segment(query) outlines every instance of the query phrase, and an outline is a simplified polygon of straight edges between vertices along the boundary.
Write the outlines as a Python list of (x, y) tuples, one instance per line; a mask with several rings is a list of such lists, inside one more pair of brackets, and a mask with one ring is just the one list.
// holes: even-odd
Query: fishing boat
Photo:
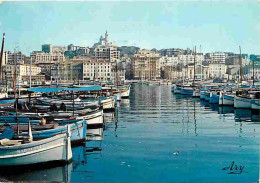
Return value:
[[(78, 144), (86, 141), (86, 132), (87, 128), (86, 121), (82, 119), (78, 119), (69, 125), (71, 125), (71, 135), (70, 139), (72, 144)], [(50, 129), (46, 130), (42, 130), (32, 131), (33, 139), (38, 140), (47, 138), (52, 137), (56, 135), (63, 134), (67, 133), (67, 125), (63, 125), (65, 126), (55, 126), (55, 128)], [(25, 136), (29, 134), (25, 132), (24, 132), (18, 134), (21, 136)], [(62, 123), (61, 121), (60, 123)]]
[(190, 86), (185, 86), (185, 85), (181, 87), (181, 89), (180, 94), (183, 95), (193, 95), (193, 88)]
[(242, 108), (251, 109), (251, 98), (249, 98), (246, 96), (235, 96), (234, 99), (234, 107), (237, 108)]
[(209, 102), (210, 100), (210, 91), (205, 91), (204, 93), (205, 97), (205, 101)]
[[(23, 141), (2, 139), (0, 142), (0, 167), (4, 168), (8, 167), (17, 166), (30, 166), (38, 164), (55, 163), (62, 163), (64, 164), (70, 162), (72, 159), (72, 155), (70, 137), (71, 136), (70, 131), (70, 125), (68, 125), (67, 133), (58, 135), (45, 139), (37, 141), (31, 141), (27, 143)], [(29, 129), (29, 134), (31, 133)], [(30, 124), (29, 127), (30, 129)]]
[(100, 99), (102, 106), (103, 104), (103, 110), (106, 111), (113, 111), (115, 108), (115, 98), (113, 97), (103, 97)]
[(174, 94), (180, 94), (181, 92), (181, 86), (179, 85), (174, 85)]
[(229, 106), (233, 106), (234, 104), (234, 100), (235, 94), (231, 93), (226, 93), (220, 92), (219, 101), (219, 105)]
[(210, 98), (209, 103), (214, 104), (219, 104), (219, 92), (213, 91), (211, 91), (210, 94)]
[(129, 98), (130, 92), (130, 86), (126, 87), (125, 88), (121, 90), (121, 98), (124, 99)]

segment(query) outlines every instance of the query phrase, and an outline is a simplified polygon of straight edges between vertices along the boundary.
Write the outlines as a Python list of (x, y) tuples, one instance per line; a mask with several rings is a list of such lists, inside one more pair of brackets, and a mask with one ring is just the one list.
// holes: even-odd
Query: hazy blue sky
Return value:
[(13, 51), (15, 46), (18, 45), (20, 50), (28, 54), (32, 51), (41, 49), (41, 45), (47, 43), (55, 45), (67, 45), (71, 43), (82, 46), (92, 46), (107, 29), (109, 34), (109, 39), (119, 45), (132, 45), (147, 49), (155, 48), (159, 49), (176, 47), (183, 48), (202, 45), (202, 51), (206, 52), (219, 51), (229, 51), (238, 52), (240, 44), (242, 48), (242, 52), (260, 54), (260, 1), (253, 0), (243, 1), (239, 0), (225, 1), (182, 1), (127, 1), (69, 2), (2, 2), (0, 5), (0, 37), (2, 40), (2, 33), (6, 32), (6, 39), (5, 50), (9, 50)]

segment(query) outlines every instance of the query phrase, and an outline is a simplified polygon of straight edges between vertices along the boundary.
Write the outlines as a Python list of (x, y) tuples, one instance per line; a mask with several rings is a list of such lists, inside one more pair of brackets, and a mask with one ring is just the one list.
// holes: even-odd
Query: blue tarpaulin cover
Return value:
[(0, 133), (0, 140), (5, 139), (9, 139), (10, 140), (14, 137), (14, 133), (13, 129), (9, 126), (8, 125), (2, 133), (1, 135)]
[(28, 91), (33, 92), (38, 92), (42, 93), (49, 92), (56, 92), (61, 91), (64, 89), (62, 88), (44, 88), (37, 87), (33, 88), (29, 88)]
[(68, 88), (43, 88), (37, 87), (33, 88), (29, 88), (28, 91), (33, 92), (38, 92), (42, 93), (51, 92), (57, 92), (65, 90), (66, 91), (99, 91), (101, 90), (101, 86), (97, 85), (93, 86), (86, 86), (82, 87)]

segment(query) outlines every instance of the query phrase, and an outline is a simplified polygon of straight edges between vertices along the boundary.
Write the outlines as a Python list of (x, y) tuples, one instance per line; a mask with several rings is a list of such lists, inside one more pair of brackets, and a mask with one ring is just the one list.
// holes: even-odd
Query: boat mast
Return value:
[[(32, 67), (32, 58), (30, 58), (30, 81), (29, 79), (30, 84), (29, 86), (31, 89), (31, 81)], [(27, 68), (27, 67), (26, 66), (26, 68)]]
[(193, 88), (195, 85), (196, 72), (195, 74), (196, 67), (195, 69), (196, 63), (196, 47), (195, 45), (195, 49), (194, 62), (194, 71), (193, 84)]
[(254, 60), (252, 60), (253, 66), (253, 87), (254, 85)]
[(1, 50), (0, 59), (0, 80), (3, 80), (2, 65), (3, 67), (2, 63), (3, 65), (2, 60), (3, 62), (4, 47), (5, 33), (3, 33), (3, 37)]
[(19, 137), (19, 125), (18, 114), (17, 109), (18, 111), (18, 99), (16, 93), (16, 85), (17, 69), (17, 60), (15, 57), (15, 63), (14, 78), (13, 83), (14, 91), (15, 107), (15, 114), (16, 112), (15, 120), (17, 124), (17, 134)]
[(240, 82), (242, 85), (243, 77), (242, 79), (243, 76), (242, 63), (241, 48), (239, 45), (240, 54), (239, 58), (240, 68)]

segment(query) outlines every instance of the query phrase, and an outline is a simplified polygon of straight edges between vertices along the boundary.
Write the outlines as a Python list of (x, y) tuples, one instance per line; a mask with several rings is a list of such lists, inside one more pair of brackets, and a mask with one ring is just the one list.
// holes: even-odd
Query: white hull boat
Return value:
[(126, 90), (121, 91), (121, 99), (128, 98), (129, 98), (130, 93), (130, 89), (129, 88)]
[[(70, 137), (70, 133), (58, 135), (53, 137), (38, 141), (34, 141), (29, 143), (10, 146), (6, 146), (0, 145), (0, 166), (2, 167), (27, 165), (31, 165), (45, 163), (61, 162), (66, 163), (72, 160), (72, 155)], [(70, 127), (68, 124), (68, 131), (70, 131)]]
[(251, 109), (251, 100), (252, 99), (238, 96), (235, 96), (234, 99), (234, 107), (237, 108), (246, 108)]
[(110, 109), (110, 111), (115, 109), (115, 98), (111, 97), (112, 98), (106, 98), (108, 99), (101, 100), (101, 102), (103, 105), (103, 110), (105, 111), (109, 111)]
[(235, 95), (229, 94), (223, 94), (221, 91), (219, 99), (219, 105), (232, 106), (234, 105), (234, 99)]
[(91, 126), (102, 126), (103, 124), (103, 110), (101, 109), (99, 110), (98, 110), (90, 114), (89, 114), (82, 116), (81, 117), (85, 120), (86, 120), (88, 128)]

